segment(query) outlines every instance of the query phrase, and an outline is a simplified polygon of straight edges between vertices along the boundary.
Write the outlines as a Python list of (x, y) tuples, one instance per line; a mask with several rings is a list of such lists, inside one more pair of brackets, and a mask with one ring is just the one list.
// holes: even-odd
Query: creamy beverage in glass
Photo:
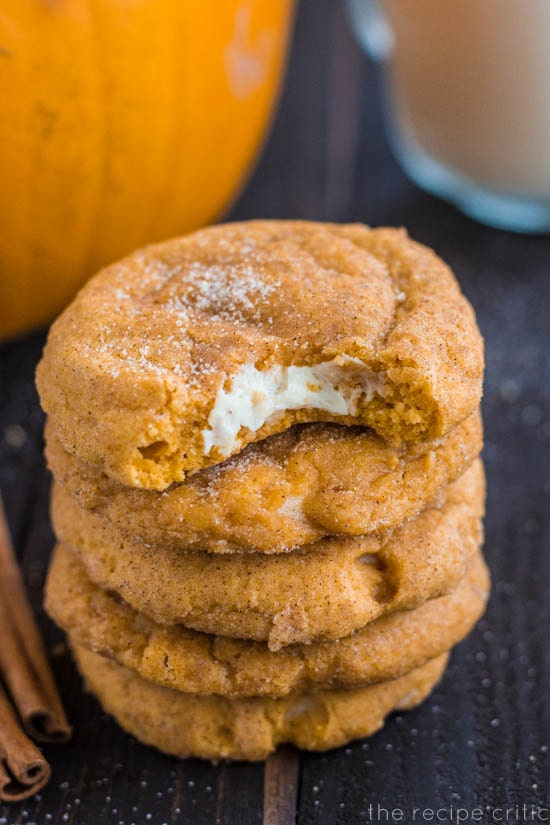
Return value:
[(425, 188), (457, 203), (465, 211), (490, 224), (525, 231), (550, 231), (550, 0), (378, 0), (348, 0), (350, 12), (360, 39), (374, 56), (383, 58), (385, 66), (388, 124), (396, 154), (409, 175)]

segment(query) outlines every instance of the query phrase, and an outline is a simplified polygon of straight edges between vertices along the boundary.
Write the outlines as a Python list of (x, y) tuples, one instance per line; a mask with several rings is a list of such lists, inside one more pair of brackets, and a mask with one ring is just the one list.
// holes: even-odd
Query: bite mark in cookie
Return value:
[(410, 240), (404, 231), (298, 221), (255, 221), (211, 227), (181, 238), (141, 250), (102, 271), (90, 281), (52, 327), (36, 377), (42, 402), (66, 450), (83, 460), (101, 466), (109, 476), (130, 487), (163, 490), (196, 471), (218, 463), (248, 445), (299, 424), (318, 421), (367, 426), (394, 445), (439, 439), (476, 410), (481, 394), (483, 347), (472, 310), (449, 269), (432, 251)]
[(205, 455), (209, 455), (215, 447), (222, 456), (232, 455), (240, 444), (239, 434), (243, 428), (255, 433), (279, 414), (292, 410), (313, 409), (340, 416), (356, 416), (360, 403), (370, 403), (375, 393), (384, 397), (384, 380), (375, 374), (359, 359), (343, 355), (337, 358), (310, 366), (287, 366), (275, 365), (266, 370), (259, 370), (252, 364), (245, 364), (220, 387), (208, 419), (209, 428), (203, 431)]

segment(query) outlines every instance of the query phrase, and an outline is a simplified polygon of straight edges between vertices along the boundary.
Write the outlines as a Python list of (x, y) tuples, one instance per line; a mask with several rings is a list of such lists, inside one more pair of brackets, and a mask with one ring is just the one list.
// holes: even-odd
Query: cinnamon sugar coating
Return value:
[[(296, 221), (254, 221), (211, 227), (179, 239), (143, 249), (102, 271), (92, 279), (53, 325), (36, 375), (41, 400), (66, 451), (100, 467), (107, 475), (128, 486), (163, 490), (192, 472), (220, 462), (249, 444), (303, 422), (325, 421), (368, 426), (393, 444), (439, 439), (474, 412), (480, 401), (484, 350), (472, 310), (448, 267), (429, 249), (409, 239), (405, 231)], [(253, 377), (263, 387), (238, 409), (240, 391), (228, 402), (240, 374), (245, 391)], [(292, 402), (286, 399), (294, 376), (300, 390)], [(309, 382), (303, 368), (318, 369), (323, 372)], [(251, 420), (250, 403), (266, 413)], [(305, 408), (300, 408), (300, 392), (309, 399)]]
[(298, 642), (340, 638), (393, 611), (416, 608), (427, 600), (450, 592), (461, 580), (482, 539), (481, 519), (484, 508), (484, 477), (481, 462), (477, 461), (462, 477), (447, 488), (445, 501), (441, 507), (430, 507), (398, 529), (386, 534), (344, 539), (328, 538), (289, 553), (276, 555), (256, 554), (214, 555), (199, 551), (180, 552), (127, 540), (106, 520), (80, 508), (68, 494), (54, 487), (52, 515), (58, 539), (76, 550), (93, 582), (110, 591), (115, 591), (133, 607), (163, 624), (181, 624), (203, 632), (267, 642), (271, 651)]
[(278, 699), (259, 697), (234, 699), (218, 696), (200, 696), (163, 687), (140, 677), (137, 673), (73, 643), (75, 658), (87, 685), (96, 695), (106, 711), (114, 716), (122, 727), (142, 741), (177, 757), (198, 757), (216, 761), (227, 758), (252, 761), (265, 759), (280, 743), (291, 743), (306, 750), (326, 750), (371, 734), (382, 727), (386, 716), (393, 710), (408, 710), (423, 701), (443, 675), (448, 657), (445, 653), (411, 672), (393, 680), (366, 687), (343, 691), (331, 690), (292, 694)]
[(446, 651), (465, 637), (484, 610), (489, 588), (489, 575), (481, 553), (476, 553), (470, 562), (465, 576), (450, 594), (428, 601), (414, 610), (406, 610), (382, 617), (355, 633), (335, 641), (293, 645), (272, 653), (265, 644), (200, 633), (178, 625), (166, 626), (153, 621), (113, 594), (103, 590), (91, 581), (76, 553), (63, 545), (57, 545), (46, 586), (46, 609), (57, 624), (70, 634), (74, 641), (131, 669), (150, 681), (185, 692), (203, 695), (216, 694), (233, 697), (256, 696), (283, 696), (291, 692), (359, 687), (398, 677)]
[(284, 552), (316, 541), (328, 535), (355, 536), (392, 529), (417, 514), (429, 504), (444, 496), (444, 488), (462, 474), (479, 454), (482, 444), (481, 419), (478, 410), (438, 442), (391, 446), (368, 429), (324, 424), (299, 425), (248, 447), (225, 462), (190, 476), (186, 481), (171, 486), (163, 493), (125, 487), (102, 473), (97, 467), (81, 461), (63, 449), (50, 422), (46, 426), (47, 459), (57, 483), (70, 493), (80, 506), (102, 516), (128, 538), (178, 551), (200, 549), (218, 553), (253, 551), (267, 553)]

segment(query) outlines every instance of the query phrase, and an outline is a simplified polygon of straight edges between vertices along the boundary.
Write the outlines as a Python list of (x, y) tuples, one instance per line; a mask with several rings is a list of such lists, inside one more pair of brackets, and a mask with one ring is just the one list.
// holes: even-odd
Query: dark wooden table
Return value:
[[(278, 814), (271, 803), (264, 811), (264, 765), (211, 765), (195, 761), (179, 762), (140, 745), (116, 726), (83, 689), (61, 639), (41, 609), (42, 587), (52, 540), (47, 514), (49, 481), (42, 458), (41, 416), (32, 377), (45, 338), (41, 334), (4, 347), (0, 354), (0, 484), (33, 604), (43, 629), (75, 734), (70, 746), (46, 749), (55, 771), (52, 782), (42, 795), (22, 805), (0, 808), (0, 824), (157, 825), (250, 825), (264, 822), (332, 825), (390, 821), (415, 822), (437, 821), (428, 810), (440, 808), (439, 821), (457, 822), (456, 807), (463, 808), (462, 821), (543, 822), (550, 814), (535, 809), (549, 807), (550, 687), (550, 558), (548, 508), (550, 501), (550, 239), (509, 234), (483, 228), (413, 187), (396, 167), (383, 134), (375, 71), (353, 42), (337, 0), (301, 0), (287, 84), (273, 132), (258, 170), (230, 217), (296, 217), (406, 225), (414, 237), (434, 247), (452, 265), (476, 309), (487, 344), (487, 374), (484, 403), (486, 430), (485, 457), (489, 481), (486, 551), (495, 583), (488, 613), (471, 637), (454, 652), (449, 670), (433, 696), (422, 708), (390, 719), (384, 730), (369, 741), (323, 755), (285, 753), (282, 802)], [(270, 765), (265, 780), (271, 786), (278, 764)], [(506, 814), (492, 807), (513, 809)]]

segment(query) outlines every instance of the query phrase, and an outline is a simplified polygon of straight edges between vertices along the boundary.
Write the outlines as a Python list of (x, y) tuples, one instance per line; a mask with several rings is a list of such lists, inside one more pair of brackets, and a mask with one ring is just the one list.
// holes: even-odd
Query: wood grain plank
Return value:
[(44, 417), (39, 407), (37, 394), (34, 384), (34, 369), (43, 345), (44, 335), (36, 335), (27, 339), (23, 345), (18, 342), (3, 346), (0, 361), (0, 483), (11, 533), (16, 546), (20, 546), (31, 518), (30, 514), (36, 494), (35, 485), (40, 476), (44, 463), (42, 455), (42, 433)]
[(241, 825), (261, 825), (262, 811), (263, 763), (225, 763), (220, 766), (215, 823), (215, 825), (232, 825), (237, 822)]
[(264, 782), (263, 825), (296, 825), (299, 782), (300, 760), (299, 752), (292, 748), (281, 748), (268, 758), (265, 765)]

